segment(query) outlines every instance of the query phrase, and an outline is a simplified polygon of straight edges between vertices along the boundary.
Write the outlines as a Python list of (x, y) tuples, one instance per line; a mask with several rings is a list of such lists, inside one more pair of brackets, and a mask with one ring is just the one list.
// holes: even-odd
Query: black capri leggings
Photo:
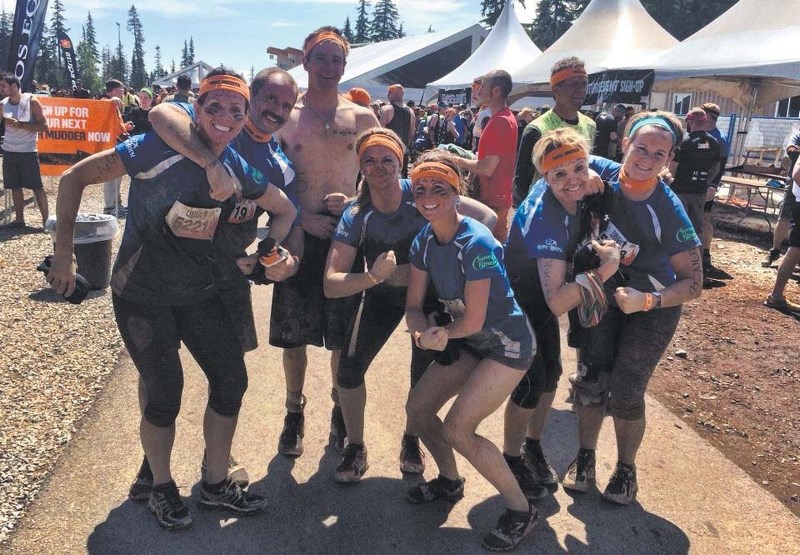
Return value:
[(517, 300), (530, 321), (536, 337), (537, 352), (528, 370), (511, 395), (511, 401), (518, 406), (525, 409), (534, 409), (537, 405), (542, 393), (555, 391), (562, 371), (560, 344), (560, 332), (558, 318), (551, 312), (546, 304), (532, 302), (526, 303)]
[(168, 307), (154, 307), (128, 301), (114, 295), (112, 299), (117, 324), (126, 347), (146, 387), (147, 401), (143, 417), (157, 428), (171, 426), (179, 413), (183, 386), (183, 371), (179, 355), (180, 342), (184, 343), (207, 377), (210, 388), (208, 406), (220, 415), (231, 417), (238, 414), (248, 381), (241, 344), (226, 310), (218, 296), (186, 306)]

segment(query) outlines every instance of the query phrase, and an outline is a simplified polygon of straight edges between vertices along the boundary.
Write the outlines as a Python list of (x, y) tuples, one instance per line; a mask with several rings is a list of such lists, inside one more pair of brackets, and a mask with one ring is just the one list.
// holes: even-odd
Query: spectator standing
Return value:
[(395, 132), (401, 139), (406, 147), (402, 163), (402, 177), (408, 178), (409, 152), (414, 140), (414, 132), (416, 128), (416, 120), (413, 109), (403, 105), (404, 87), (399, 84), (394, 84), (388, 87), (388, 96), (389, 104), (382, 106), (379, 113), (379, 119), (381, 126), (388, 128)]
[(793, 192), (792, 179), (793, 171), (797, 164), (798, 157), (800, 154), (800, 130), (794, 132), (790, 138), (786, 150), (787, 154), (791, 160), (791, 164), (787, 174), (788, 178), (787, 181), (788, 185), (775, 229), (773, 233), (773, 243), (771, 248), (762, 264), (763, 267), (769, 267), (780, 258), (782, 243), (788, 238), (791, 225), (793, 218), (792, 214), (796, 203), (796, 198)]
[(132, 135), (142, 134), (152, 130), (152, 126), (149, 121), (149, 115), (152, 105), (154, 94), (152, 90), (148, 87), (144, 87), (139, 91), (138, 98), (138, 106), (131, 111), (130, 122), (134, 125), (130, 133)]
[[(122, 202), (120, 186), (121, 186), (121, 176), (112, 179), (103, 185), (104, 197), (104, 214), (114, 215), (119, 218), (125, 218), (127, 215), (127, 208)], [(119, 117), (114, 126), (111, 132), (122, 138), (130, 131), (129, 126), (125, 125), (122, 119), (122, 109), (121, 98), (124, 93), (125, 87), (121, 81), (116, 79), (109, 79), (105, 85), (105, 93), (102, 99), (114, 102), (118, 109), (117, 113)]]
[(167, 96), (164, 100), (170, 102), (179, 102), (188, 103), (192, 100), (194, 95), (191, 92), (191, 79), (187, 74), (183, 74), (177, 77), (177, 89), (174, 93)]
[(593, 151), (592, 154), (613, 160), (617, 159), (617, 155), (618, 141), (620, 136), (618, 133), (618, 124), (625, 118), (625, 106), (622, 104), (617, 104), (609, 112), (603, 111), (596, 117), (595, 122), (597, 126)]
[[(800, 318), (800, 304), (786, 299), (784, 295), (786, 286), (800, 260), (800, 203), (795, 202), (792, 215), (793, 228), (789, 236), (789, 249), (780, 264), (773, 289), (764, 303), (767, 306)], [(795, 199), (800, 197), (800, 165), (795, 165), (792, 175), (793, 180), (791, 186)]]

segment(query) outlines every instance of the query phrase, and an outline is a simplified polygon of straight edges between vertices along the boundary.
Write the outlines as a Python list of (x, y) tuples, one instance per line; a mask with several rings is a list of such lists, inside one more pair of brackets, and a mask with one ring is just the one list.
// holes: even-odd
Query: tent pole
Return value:
[(744, 149), (747, 136), (751, 122), (753, 113), (755, 109), (757, 95), (760, 83), (757, 81), (751, 82), (751, 99), (748, 107), (743, 119), (743, 130), (737, 134), (738, 144), (734, 164), (738, 165), (743, 162), (742, 158), (742, 153)]

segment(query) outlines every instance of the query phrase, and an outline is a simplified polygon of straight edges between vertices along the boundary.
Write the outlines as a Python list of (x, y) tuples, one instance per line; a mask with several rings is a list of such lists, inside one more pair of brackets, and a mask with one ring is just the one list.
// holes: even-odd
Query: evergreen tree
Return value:
[[(57, 68), (55, 67), (54, 52), (54, 44), (51, 39), (51, 35), (48, 24), (43, 25), (42, 37), (35, 65), (33, 78), (41, 84), (48, 83), (48, 79), (52, 77)], [(55, 86), (55, 82), (51, 83)]]
[(86, 88), (94, 93), (100, 91), (103, 83), (98, 68), (100, 60), (96, 36), (91, 15), (89, 11), (86, 24), (82, 28), (82, 39), (76, 48), (76, 52), (78, 71), (84, 86)]
[(130, 87), (137, 90), (147, 84), (147, 74), (144, 61), (144, 52), (143, 45), (145, 41), (143, 34), (143, 28), (136, 9), (132, 4), (128, 12), (127, 30), (133, 34), (134, 40), (133, 50), (131, 60)]
[(529, 34), (534, 43), (543, 51), (551, 45), (567, 31), (576, 17), (576, 11), (575, 2), (568, 0), (540, 0), (536, 10), (536, 15), (530, 29)]
[(665, 2), (658, 0), (642, 0), (642, 5), (656, 21), (678, 40), (683, 40), (704, 27), (735, 4), (737, 0), (675, 0), (671, 2)]
[(401, 38), (406, 36), (406, 33), (404, 29), (404, 28), (402, 21), (398, 29), (398, 38)]
[(355, 30), (354, 43), (365, 43), (369, 41), (370, 31), (370, 25), (367, 12), (369, 4), (368, 0), (359, 0), (359, 5), (357, 11), (357, 17), (355, 25)]
[(431, 24), (428, 28), (426, 32), (426, 33), (430, 34), (435, 33), (435, 31)]
[(175, 73), (177, 70), (174, 58), (171, 61), (170, 73)]
[(162, 58), (161, 49), (159, 45), (155, 45), (155, 67), (151, 75), (151, 81), (153, 81), (167, 74), (167, 73), (163, 66), (162, 62)]
[[(481, 14), (484, 18), (480, 21), (488, 28), (491, 29), (496, 23), (506, 3), (506, 0), (481, 0)], [(525, 8), (525, 0), (518, 0), (518, 3)]]
[(343, 27), (342, 32), (343, 36), (351, 43), (354, 41), (354, 37), (353, 32), (350, 21), (349, 16), (348, 16)]
[(398, 38), (398, 30), (399, 16), (397, 8), (392, 0), (378, 0), (373, 11), (373, 15), (370, 24), (369, 38), (373, 42), (378, 42)]
[(10, 42), (13, 24), (12, 16), (7, 13), (4, 8), (0, 13), (0, 63), (5, 64), (8, 59), (10, 48)]
[(181, 53), (181, 68), (188, 66), (192, 62), (189, 62), (189, 53), (188, 44), (185, 39)]
[(104, 84), (108, 79), (112, 78), (111, 71), (112, 71), (111, 62), (111, 54), (110, 49), (107, 45), (103, 47), (101, 55), (101, 80)]
[(195, 62), (195, 52), (193, 40), (193, 37), (190, 37), (189, 41), (188, 54), (188, 65), (194, 64)]
[(52, 61), (49, 69), (42, 74), (42, 79), (50, 85), (51, 89), (56, 89), (61, 88), (66, 81), (63, 71), (63, 62), (57, 37), (60, 32), (68, 33), (69, 29), (66, 25), (63, 2), (60, 0), (55, 0), (49, 5), (52, 12), (50, 20), (49, 33), (43, 33), (42, 40), (39, 46), (41, 50), (50, 49), (49, 57)]

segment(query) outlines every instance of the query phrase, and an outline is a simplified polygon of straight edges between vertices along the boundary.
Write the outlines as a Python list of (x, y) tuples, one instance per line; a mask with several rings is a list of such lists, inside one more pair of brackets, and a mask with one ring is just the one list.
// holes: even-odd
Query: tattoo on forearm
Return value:
[(118, 154), (115, 151), (105, 156), (103, 156), (97, 168), (94, 180), (94, 182), (100, 182), (106, 179), (106, 175), (117, 162), (119, 158)]
[(539, 260), (536, 264), (542, 264), (542, 287), (545, 297), (546, 301), (550, 301), (551, 297), (551, 276), (552, 270), (550, 261)]
[(692, 268), (692, 283), (689, 291), (694, 294), (702, 290), (702, 262), (699, 250), (695, 249), (690, 254), (690, 261)]

